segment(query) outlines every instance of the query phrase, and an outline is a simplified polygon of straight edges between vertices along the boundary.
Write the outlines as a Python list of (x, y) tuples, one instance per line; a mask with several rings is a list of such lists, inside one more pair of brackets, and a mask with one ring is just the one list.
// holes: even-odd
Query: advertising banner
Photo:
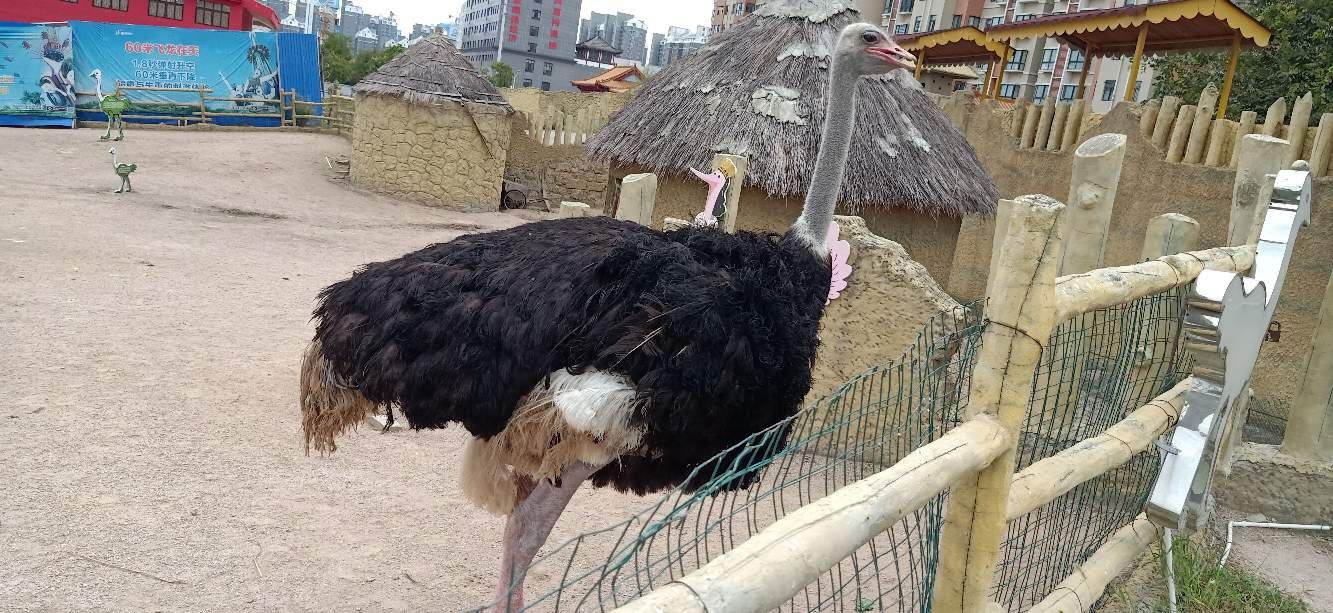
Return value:
[(102, 119), (100, 104), (104, 97), (115, 94), (119, 84), (122, 94), (131, 104), (129, 115), (189, 116), (200, 111), (200, 87), (204, 88), (205, 106), (209, 112), (225, 114), (210, 119), (220, 124), (241, 123), (256, 125), (277, 125), (277, 118), (250, 117), (246, 115), (280, 113), (276, 34), (269, 32), (243, 32), (84, 22), (72, 22), (77, 73), (78, 109), (80, 116), (95, 120)]
[(0, 126), (55, 126), (72, 127), (74, 122), (75, 72), (70, 27), (62, 25), (56, 26), (0, 22)]

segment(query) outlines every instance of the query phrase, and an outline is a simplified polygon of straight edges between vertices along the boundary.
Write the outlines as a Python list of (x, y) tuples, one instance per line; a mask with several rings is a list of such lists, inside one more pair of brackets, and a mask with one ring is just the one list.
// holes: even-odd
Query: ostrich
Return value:
[[(495, 606), (503, 611), (523, 608), (523, 577), (565, 507), (584, 480), (640, 495), (676, 486), (692, 491), (705, 484), (709, 475), (691, 476), (692, 470), (746, 438), (795, 414), (810, 388), (820, 320), (830, 293), (831, 265), (827, 239), (850, 147), (859, 78), (913, 65), (914, 58), (877, 27), (859, 22), (839, 35), (832, 65), (828, 119), (802, 215), (781, 238), (695, 226), (664, 232), (605, 217), (550, 220), (495, 232), (463, 236), (387, 262), (374, 263), (322, 291), (314, 315), (316, 334), (303, 359), (300, 398), (306, 451), (333, 452), (337, 436), (380, 408), (399, 408), (414, 429), (442, 428), (457, 421), (473, 436), (462, 453), (462, 490), (477, 506), (507, 517)], [(754, 478), (729, 483), (732, 488), (748, 487)]]
[(122, 181), (120, 188), (115, 193), (119, 193), (132, 192), (132, 187), (130, 181), (130, 175), (137, 170), (137, 165), (132, 163), (123, 164), (118, 163), (116, 148), (112, 147), (109, 151), (112, 158), (113, 169)]
[(129, 101), (124, 97), (116, 93), (108, 95), (104, 94), (102, 88), (102, 70), (94, 69), (89, 76), (93, 78), (95, 83), (95, 91), (99, 101), (100, 108), (107, 116), (107, 131), (99, 140), (110, 140), (113, 127), (118, 130), (118, 135), (113, 139), (117, 142), (124, 139), (123, 129), (124, 123), (121, 116), (130, 106)]

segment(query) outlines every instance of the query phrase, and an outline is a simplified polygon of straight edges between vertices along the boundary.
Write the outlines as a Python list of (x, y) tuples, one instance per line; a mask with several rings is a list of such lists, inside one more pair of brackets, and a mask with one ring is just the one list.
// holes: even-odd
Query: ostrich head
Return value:
[(115, 156), (117, 151), (115, 147), (111, 147), (109, 150), (109, 154), (113, 156)]
[(101, 68), (92, 70), (89, 74), (89, 78), (90, 77), (96, 80), (100, 80), (102, 77), (102, 72), (100, 69)]
[(915, 69), (916, 58), (897, 44), (889, 35), (879, 28), (868, 23), (856, 23), (845, 28), (838, 40), (835, 53), (858, 74), (863, 76), (887, 73), (898, 68)]

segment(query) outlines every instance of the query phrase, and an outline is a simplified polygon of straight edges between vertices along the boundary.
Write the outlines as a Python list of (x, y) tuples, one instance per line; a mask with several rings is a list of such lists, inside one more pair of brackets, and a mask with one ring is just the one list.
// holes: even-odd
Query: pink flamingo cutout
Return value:
[(832, 275), (829, 294), (826, 304), (839, 297), (841, 293), (848, 285), (848, 279), (852, 272), (852, 268), (848, 262), (850, 254), (850, 242), (839, 239), (840, 229), (836, 222), (831, 222), (826, 240), (826, 245), (830, 253), (832, 268)]

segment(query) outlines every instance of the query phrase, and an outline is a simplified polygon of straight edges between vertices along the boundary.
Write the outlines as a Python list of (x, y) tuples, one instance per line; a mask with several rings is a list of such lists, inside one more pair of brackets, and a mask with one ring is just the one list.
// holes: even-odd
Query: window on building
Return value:
[(536, 37), (540, 35), (540, 26), (530, 26), (529, 31), (529, 36)]
[(1028, 50), (1015, 50), (1010, 60), (1005, 66), (1005, 70), (1020, 71), (1024, 70), (1029, 52)]
[(1002, 84), (1000, 87), (999, 97), (1013, 99), (1017, 97), (1019, 90), (1019, 85), (1015, 84)]
[(951, 28), (956, 28), (961, 27), (962, 21), (962, 15), (955, 15), (952, 17)]
[(533, 9), (531, 15), (531, 19), (541, 20), (541, 9)]
[(1106, 80), (1104, 83), (1101, 100), (1104, 101), (1110, 101), (1114, 99), (1116, 86), (1116, 80)]
[(1033, 19), (1037, 16), (1034, 14), (1023, 14), (1021, 15), (1016, 15), (1014, 18), (1014, 22), (1022, 22)]
[(1058, 48), (1049, 48), (1044, 49), (1040, 70), (1047, 71), (1053, 70), (1054, 68), (1059, 50)]
[(222, 28), (229, 28), (230, 24), (231, 6), (207, 0), (198, 0), (196, 7), (196, 23), (203, 25), (207, 25)]
[(1059, 99), (1062, 101), (1070, 101), (1074, 100), (1077, 92), (1077, 85), (1063, 85), (1060, 91), (1060, 95)]
[(1083, 69), (1085, 60), (1083, 51), (1071, 48), (1066, 67), (1068, 71), (1080, 71)]
[(980, 28), (982, 22), (980, 16), (970, 16), (968, 19), (968, 25), (973, 27)]
[(522, 86), (525, 87), (531, 87), (533, 83), (532, 79), (528, 78), (524, 78), (522, 82)]
[(985, 24), (987, 29), (991, 27), (996, 25), (1000, 25), (1004, 23), (1004, 19), (1003, 15), (998, 17), (992, 17), (986, 19)]
[(128, 0), (92, 0), (92, 6), (100, 8), (122, 11), (128, 11)]
[(553, 71), (554, 67), (552, 62), (543, 62), (543, 70), (542, 74), (548, 76), (553, 75)]
[(1033, 99), (1035, 103), (1042, 103), (1046, 100), (1049, 90), (1049, 85), (1036, 85), (1034, 89), (1034, 95)]
[(551, 87), (551, 86), (550, 82), (542, 82), (541, 87), (542, 91), (550, 91)]
[(528, 43), (528, 52), (531, 53), (535, 53), (537, 49), (537, 47), (536, 43), (530, 43), (532, 42)]
[(895, 34), (899, 34), (899, 35), (908, 33), (908, 28), (907, 24), (897, 24), (895, 27)]
[(921, 26), (922, 18), (919, 16), (914, 18), (913, 32), (921, 32)]
[(966, 81), (956, 80), (953, 84), (953, 91), (961, 91), (967, 88), (968, 85)]
[(531, 73), (535, 71), (535, 60), (531, 59), (526, 59), (525, 61), (524, 72)]
[(936, 30), (937, 20), (936, 16), (930, 15), (928, 20), (928, 31), (932, 32)]
[(175, 20), (183, 20), (184, 0), (149, 0), (148, 9), (149, 16)]
[(900, 12), (909, 12), (913, 10), (914, 0), (901, 0), (899, 6)]

